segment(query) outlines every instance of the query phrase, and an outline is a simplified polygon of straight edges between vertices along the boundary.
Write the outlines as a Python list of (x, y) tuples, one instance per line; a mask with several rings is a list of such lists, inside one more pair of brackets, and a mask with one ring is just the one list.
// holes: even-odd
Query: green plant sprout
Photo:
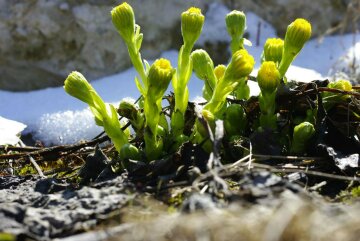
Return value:
[(278, 38), (270, 38), (265, 41), (264, 49), (262, 55), (262, 62), (267, 61), (271, 61), (275, 62), (277, 67), (278, 67), (282, 59), (283, 50), (284, 46), (284, 42), (282, 39)]
[(161, 116), (162, 108), (161, 102), (164, 94), (169, 85), (175, 71), (172, 67), (170, 61), (163, 59), (159, 59), (154, 62), (150, 68), (148, 76), (149, 87), (145, 96), (144, 101), (144, 108), (145, 120), (146, 120), (144, 137), (145, 143), (145, 152), (147, 157), (151, 160), (159, 158), (162, 152), (163, 142), (162, 138), (157, 134), (163, 132), (163, 128), (159, 124)]
[[(244, 13), (239, 11), (233, 11), (226, 16), (226, 24), (231, 40), (231, 46), (232, 58), (227, 65), (220, 64), (215, 67), (211, 58), (205, 50), (200, 49), (193, 51), (194, 46), (201, 33), (205, 18), (199, 9), (193, 6), (181, 14), (181, 31), (183, 39), (183, 44), (180, 49), (176, 69), (172, 67), (170, 61), (165, 59), (158, 59), (151, 65), (141, 57), (140, 51), (143, 38), (140, 28), (135, 22), (135, 15), (131, 6), (125, 2), (111, 10), (112, 22), (123, 40), (128, 50), (129, 56), (138, 74), (135, 78), (135, 83), (141, 95), (139, 106), (127, 101), (122, 101), (117, 110), (113, 105), (105, 103), (88, 82), (83, 75), (77, 72), (72, 72), (65, 81), (65, 91), (69, 94), (88, 104), (97, 124), (104, 127), (106, 133), (114, 144), (122, 160), (155, 160), (175, 151), (186, 141), (190, 141), (194, 144), (204, 142), (203, 149), (211, 151), (211, 142), (207, 139), (208, 131), (204, 119), (213, 130), (218, 119), (223, 120), (226, 137), (242, 136), (259, 127), (277, 130), (276, 96), (278, 87), (288, 68), (311, 35), (311, 26), (305, 19), (297, 19), (288, 27), (284, 41), (280, 39), (267, 39), (262, 56), (262, 63), (256, 78), (261, 91), (258, 101), (261, 110), (259, 121), (249, 121), (243, 105), (238, 104), (248, 101), (249, 95), (248, 78), (254, 67), (255, 63), (254, 59), (243, 46), (247, 42), (243, 37), (246, 26), (246, 18)], [(188, 83), (193, 71), (199, 79), (204, 80), (203, 96), (207, 101), (199, 113), (199, 117), (192, 127), (190, 136), (184, 136), (185, 115), (188, 105), (189, 92)], [(311, 123), (304, 122), (294, 128), (291, 152), (298, 153), (305, 150), (305, 143), (311, 136)], [(171, 81), (173, 86), (175, 106), (170, 106), (170, 110), (162, 108), (162, 100)], [(122, 117), (126, 117), (134, 131), (136, 143), (142, 144), (130, 144), (129, 128), (123, 131), (120, 123), (118, 114)], [(331, 93), (323, 93), (324, 100), (328, 101), (346, 97)], [(349, 90), (349, 82), (340, 82), (328, 87)], [(249, 127), (251, 123), (256, 126)]]
[(304, 152), (305, 152), (308, 141), (313, 137), (315, 133), (315, 130), (314, 125), (308, 122), (304, 122), (294, 127), (292, 144), (290, 152), (294, 154), (300, 154)]
[[(229, 64), (226, 68), (224, 73), (218, 73), (222, 75), (218, 80), (212, 95), (210, 99), (204, 107), (202, 111), (202, 115), (207, 121), (211, 126), (214, 122), (216, 117), (220, 119), (221, 115), (221, 111), (226, 105), (226, 99), (230, 93), (232, 93), (241, 82), (245, 81), (245, 77), (249, 75), (253, 69), (255, 63), (254, 59), (244, 48), (235, 52)], [(195, 130), (193, 134), (193, 139), (195, 143), (201, 143), (207, 135), (205, 131), (202, 131), (202, 125), (197, 121)], [(208, 148), (209, 144), (204, 148), (208, 150), (211, 148)], [(219, 68), (223, 70), (223, 66)]]
[(246, 27), (246, 17), (244, 13), (240, 11), (236, 10), (234, 10), (228, 14), (227, 15), (225, 19), (226, 22), (227, 30), (231, 38), (231, 41), (230, 46), (232, 54), (233, 54), (237, 51), (244, 48), (244, 42), (243, 35), (245, 31)]
[(306, 19), (298, 18), (288, 26), (285, 36), (283, 51), (282, 58), (279, 67), (280, 77), (283, 78), (289, 67), (311, 36), (311, 25)]
[[(334, 106), (335, 103), (336, 105), (336, 102), (343, 101), (349, 98), (351, 96), (345, 94), (328, 92), (324, 92), (323, 94), (322, 92), (323, 103), (326, 110), (327, 110)], [(344, 91), (351, 91), (352, 89), (352, 85), (348, 80), (344, 80), (342, 79), (334, 82), (330, 82), (327, 86), (329, 88), (331, 88)]]
[(65, 81), (64, 86), (65, 91), (70, 95), (88, 104), (95, 118), (96, 125), (103, 126), (106, 133), (110, 138), (113, 142), (117, 151), (119, 152), (124, 144), (128, 143), (128, 136), (122, 131), (121, 127), (120, 122), (117, 115), (116, 109), (113, 105), (104, 103), (102, 99), (81, 73), (74, 71), (69, 75)]
[[(234, 10), (228, 14), (227, 15), (225, 19), (226, 21), (227, 30), (231, 38), (231, 41), (230, 46), (232, 55), (237, 51), (241, 49), (244, 49), (244, 43), (246, 40), (243, 36), (244, 33), (246, 28), (246, 17), (244, 13), (240, 11)], [(239, 81), (239, 85), (235, 88), (234, 93), (237, 99), (248, 99), (250, 96), (250, 89), (248, 85), (247, 84), (247, 80), (244, 79), (243, 81)]]
[(217, 81), (217, 78), (214, 71), (214, 65), (212, 60), (206, 51), (201, 49), (196, 50), (191, 53), (191, 58), (193, 62), (193, 70), (197, 77), (202, 80), (204, 81), (203, 96), (208, 101), (211, 97)]
[(143, 34), (140, 31), (140, 26), (135, 23), (135, 18), (134, 13), (132, 7), (127, 3), (125, 2), (112, 9), (111, 14), (113, 24), (126, 44), (131, 61), (134, 67), (140, 76), (141, 82), (135, 76), (135, 81), (138, 89), (142, 95), (145, 95), (148, 87), (147, 75), (146, 73), (149, 68), (149, 64), (145, 61), (146, 70), (144, 67), (143, 61), (141, 57), (140, 50), (143, 38)]
[(243, 107), (239, 104), (230, 104), (226, 109), (223, 115), (224, 125), (225, 130), (227, 135), (231, 137), (232, 136), (243, 136), (245, 131), (246, 125), (247, 125), (246, 114)]
[(143, 131), (145, 124), (145, 118), (143, 112), (142, 114), (140, 110), (134, 103), (124, 100), (120, 102), (119, 107), (117, 111), (119, 115), (124, 117), (128, 119), (130, 122), (134, 130), (137, 135), (141, 135), (142, 130)]
[(201, 33), (205, 18), (202, 14), (200, 8), (191, 7), (186, 11), (181, 14), (181, 30), (183, 38), (183, 44), (179, 52), (177, 72), (172, 81), (173, 88), (175, 96), (175, 107), (171, 119), (171, 124), (172, 132), (173, 136), (178, 136), (183, 134), (183, 131), (185, 122), (184, 118), (188, 103), (189, 95), (189, 91), (187, 85), (191, 76), (192, 72), (192, 61), (190, 55), (195, 43), (199, 37)]
[(262, 63), (262, 64), (258, 72), (257, 78), (258, 82), (261, 92), (259, 96), (259, 104), (261, 112), (260, 119), (260, 123), (261, 127), (267, 128), (276, 129), (276, 120), (277, 118), (275, 112), (275, 104), (276, 92), (278, 87), (280, 83), (280, 74), (277, 68), (275, 63), (271, 61), (266, 61)]
[(236, 51), (224, 73), (224, 76), (220, 79), (218, 81), (216, 85), (212, 96), (208, 103), (205, 105), (204, 109), (208, 110), (216, 116), (221, 109), (224, 105), (226, 101), (226, 97), (235, 90), (235, 89), (252, 71), (255, 63), (254, 59), (245, 49), (243, 49)]

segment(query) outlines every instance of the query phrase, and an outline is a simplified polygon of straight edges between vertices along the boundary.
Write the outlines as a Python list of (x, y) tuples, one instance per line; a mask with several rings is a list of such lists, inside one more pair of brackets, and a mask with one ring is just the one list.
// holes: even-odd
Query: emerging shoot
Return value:
[(290, 65), (299, 53), (311, 36), (311, 25), (306, 19), (298, 18), (288, 26), (285, 37), (284, 44), (284, 48), (281, 62), (280, 63), (279, 70), (281, 78), (283, 78)]

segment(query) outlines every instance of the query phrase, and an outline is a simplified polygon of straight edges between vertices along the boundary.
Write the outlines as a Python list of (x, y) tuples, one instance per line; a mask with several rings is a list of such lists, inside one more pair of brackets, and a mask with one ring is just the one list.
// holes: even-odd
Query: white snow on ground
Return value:
[[(73, 143), (83, 139), (90, 139), (101, 132), (101, 128), (96, 126), (90, 112), (85, 104), (66, 94), (62, 87), (26, 92), (15, 93), (0, 90), (0, 116), (21, 122), (28, 126), (24, 131), (34, 133), (35, 137), (41, 140), (46, 144), (60, 144)], [(359, 65), (360, 59), (360, 41), (354, 43), (354, 34), (348, 34), (340, 36), (328, 36), (320, 43), (315, 39), (308, 42), (288, 71), (287, 75), (288, 79), (296, 79), (302, 81), (308, 81), (325, 78), (334, 68), (338, 70), (352, 64), (355, 56)], [(120, 73), (94, 81), (91, 83), (106, 102), (117, 103), (125, 97), (137, 98), (139, 94), (134, 82), (136, 71), (131, 68)], [(253, 46), (247, 48), (256, 60), (256, 65), (252, 75), (256, 75), (260, 62), (262, 47), (268, 37), (276, 37), (274, 28), (253, 13), (247, 13), (247, 31)], [(206, 20), (200, 43), (207, 41), (229, 41), (224, 20), (225, 16), (229, 11), (225, 6), (212, 4), (207, 13)], [(193, 75), (189, 84), (190, 100), (201, 95), (202, 82)], [(178, 52), (174, 50), (163, 52), (162, 57), (167, 58), (171, 61), (173, 66), (177, 66), (177, 58)], [(250, 82), (251, 95), (257, 95), (259, 90), (256, 83)], [(258, 30), (260, 25), (259, 47), (256, 45)], [(0, 123), (2, 129), (8, 128), (4, 123)], [(0, 128), (0, 135), (7, 134)]]
[(16, 121), (6, 119), (0, 116), (0, 134), (1, 132), (0, 139), (0, 145), (14, 145), (18, 143), (19, 139), (18, 135), (27, 127), (23, 124)]

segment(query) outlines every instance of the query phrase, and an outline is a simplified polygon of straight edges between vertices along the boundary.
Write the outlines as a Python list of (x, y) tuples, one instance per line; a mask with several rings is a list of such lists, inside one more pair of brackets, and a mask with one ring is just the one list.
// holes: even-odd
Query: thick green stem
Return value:
[(285, 75), (289, 67), (293, 61), (296, 56), (296, 55), (291, 54), (287, 54), (285, 51), (284, 54), (280, 63), (279, 68), (280, 77), (283, 78)]
[(232, 55), (237, 51), (243, 48), (242, 38), (237, 38), (239, 39), (232, 38), (231, 41), (230, 46)]
[(148, 84), (147, 78), (144, 67), (140, 52), (136, 50), (136, 47), (134, 42), (127, 44), (128, 48), (129, 55), (133, 65), (136, 70), (140, 76), (140, 77), (145, 88), (147, 88)]
[(236, 98), (239, 99), (245, 99), (245, 100), (249, 99), (250, 95), (250, 89), (245, 78), (244, 79), (239, 81), (239, 85), (237, 87), (235, 91)]
[(159, 139), (157, 137), (150, 129), (151, 128), (146, 128), (145, 131), (144, 135), (145, 145), (145, 150), (146, 156), (149, 161), (158, 159), (161, 156), (163, 145), (162, 141)]
[(145, 145), (145, 149), (146, 155), (149, 160), (157, 159), (161, 155), (162, 149), (162, 142), (158, 136), (158, 125), (160, 120), (161, 110), (161, 99), (157, 100), (153, 100), (150, 96), (146, 96), (144, 100), (144, 111), (146, 122), (146, 126), (144, 135)]
[(259, 103), (261, 111), (260, 121), (260, 125), (267, 128), (276, 129), (276, 120), (277, 120), (275, 112), (275, 103), (276, 91), (272, 92), (274, 93), (268, 94), (260, 94), (259, 99)]
[(172, 132), (173, 136), (176, 136), (182, 134), (184, 126), (184, 118), (185, 112), (187, 108), (188, 103), (189, 91), (187, 85), (191, 75), (191, 65), (190, 54), (193, 47), (185, 44), (181, 48), (179, 55), (178, 62), (178, 66), (177, 75), (173, 81), (173, 85), (175, 97), (175, 109), (172, 115), (172, 119), (171, 123), (172, 127)]
[(212, 98), (206, 105), (204, 108), (204, 109), (208, 110), (215, 115), (221, 110), (224, 105), (225, 101), (226, 100), (220, 99), (218, 99)]

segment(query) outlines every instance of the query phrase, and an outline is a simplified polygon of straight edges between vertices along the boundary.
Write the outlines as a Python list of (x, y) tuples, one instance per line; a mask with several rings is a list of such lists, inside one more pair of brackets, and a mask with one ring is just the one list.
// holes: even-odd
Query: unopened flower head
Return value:
[(74, 97), (79, 99), (84, 102), (90, 105), (93, 105), (93, 97), (91, 96), (91, 92), (93, 89), (92, 87), (85, 78), (82, 74), (76, 71), (74, 71), (69, 74), (64, 83), (64, 88), (67, 93)]
[(253, 69), (255, 62), (253, 56), (250, 55), (245, 49), (241, 49), (241, 50), (236, 51), (232, 57), (231, 61), (225, 72), (224, 77), (225, 78), (236, 79), (240, 79), (249, 75)]
[(193, 46), (199, 37), (201, 33), (204, 22), (205, 17), (201, 14), (201, 9), (195, 7), (191, 7), (186, 11), (182, 13), (181, 18), (181, 25), (182, 33), (185, 44), (188, 44), (189, 46)]
[(217, 80), (219, 80), (223, 77), (226, 70), (226, 66), (222, 64), (218, 65), (217, 65), (214, 70), (214, 73), (217, 78)]
[(347, 80), (340, 80), (333, 82), (329, 83), (327, 87), (332, 88), (339, 89), (337, 90), (351, 91), (352, 89), (352, 84)]
[(212, 60), (206, 51), (202, 49), (198, 49), (198, 50), (193, 51), (191, 55), (191, 58), (193, 62), (193, 69), (195, 73), (199, 78), (204, 80), (208, 78), (211, 73), (209, 73), (209, 71), (213, 71), (214, 65), (213, 67), (213, 62)]
[(141, 156), (139, 150), (133, 145), (128, 143), (124, 145), (123, 145), (120, 151), (120, 158), (123, 160), (128, 159), (135, 160), (139, 160)]
[(274, 92), (277, 88), (280, 82), (280, 74), (274, 62), (270, 61), (267, 61), (263, 62), (258, 72), (257, 78), (258, 84), (263, 94), (266, 93), (270, 94)]
[(301, 142), (304, 143), (308, 141), (314, 135), (315, 131), (314, 125), (308, 122), (303, 122), (296, 126), (295, 125), (293, 136), (293, 140), (297, 142)]
[(112, 9), (111, 13), (112, 21), (114, 25), (122, 37), (125, 41), (125, 42), (129, 42), (132, 41), (135, 33), (135, 20), (134, 13), (132, 7), (127, 3), (125, 2)]
[(124, 100), (122, 100), (119, 105), (118, 112), (121, 116), (123, 116), (129, 119), (133, 119), (134, 115), (135, 117), (137, 112), (138, 111), (134, 103)]
[(303, 47), (306, 42), (308, 41), (311, 36), (311, 25), (307, 20), (300, 18), (298, 18), (288, 26), (285, 37), (284, 50), (285, 51), (289, 51), (294, 55), (298, 54)]
[(282, 39), (278, 38), (270, 38), (265, 42), (264, 49), (264, 53), (265, 61), (272, 61), (279, 64), (282, 58), (284, 43), (284, 42)]
[(151, 65), (148, 76), (148, 80), (150, 85), (148, 89), (149, 93), (151, 93), (156, 99), (161, 98), (163, 94), (166, 90), (171, 80), (174, 73), (174, 69), (173, 69), (169, 60), (162, 58), (158, 59)]
[(243, 35), (246, 28), (246, 18), (245, 14), (242, 11), (234, 10), (228, 14), (227, 15), (225, 20), (226, 20), (227, 31), (232, 38), (239, 38)]

